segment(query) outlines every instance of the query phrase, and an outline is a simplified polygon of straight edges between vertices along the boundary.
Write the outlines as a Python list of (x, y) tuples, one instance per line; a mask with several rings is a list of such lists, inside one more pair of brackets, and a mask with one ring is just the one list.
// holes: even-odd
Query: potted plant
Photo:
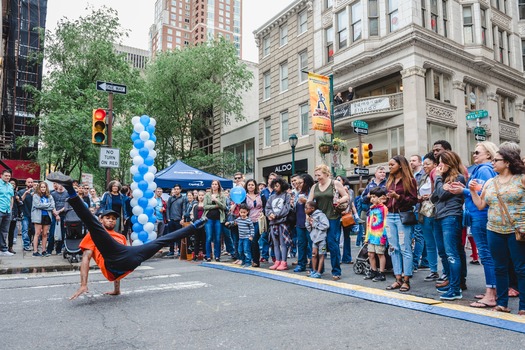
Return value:
[(322, 155), (329, 153), (332, 147), (332, 143), (329, 137), (325, 135), (319, 138), (320, 142), (318, 146), (319, 151), (321, 154)]
[(337, 152), (346, 153), (347, 149), (348, 151), (348, 146), (346, 140), (336, 137), (333, 139), (332, 146), (334, 151)]

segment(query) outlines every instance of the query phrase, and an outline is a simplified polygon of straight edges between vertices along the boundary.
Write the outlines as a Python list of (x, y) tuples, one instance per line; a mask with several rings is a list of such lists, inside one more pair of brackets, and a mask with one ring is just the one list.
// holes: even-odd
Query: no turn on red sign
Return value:
[(113, 148), (101, 147), (100, 150), (99, 163), (99, 167), (106, 168), (119, 168), (120, 166), (120, 150), (117, 148)]

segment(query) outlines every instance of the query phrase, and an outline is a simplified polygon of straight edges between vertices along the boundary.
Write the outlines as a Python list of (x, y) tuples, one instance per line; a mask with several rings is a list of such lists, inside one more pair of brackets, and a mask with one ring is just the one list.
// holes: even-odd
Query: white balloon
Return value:
[(134, 125), (134, 131), (140, 134), (142, 132), (145, 130), (144, 125), (140, 123), (138, 123)]
[(156, 174), (157, 170), (157, 168), (153, 165), (154, 166), (149, 166), (148, 171), (149, 172), (155, 174)]
[(133, 207), (137, 206), (138, 204), (138, 199), (136, 198), (132, 198), (130, 201), (130, 205)]
[(138, 222), (144, 225), (145, 224), (148, 222), (148, 216), (145, 214), (140, 214), (138, 217)]
[(138, 183), (134, 182), (130, 185), (131, 190), (133, 191), (137, 189), (138, 189)]
[(144, 174), (144, 177), (143, 177), (145, 181), (150, 182), (154, 181), (155, 176), (154, 175), (153, 173), (147, 172), (148, 173)]
[(133, 176), (134, 175), (138, 173), (138, 166), (134, 165), (130, 167), (130, 172)]
[(155, 126), (156, 126), (156, 120), (155, 119), (150, 117), (150, 125)]
[(140, 117), (138, 116), (134, 116), (131, 121), (132, 123), (132, 125), (134, 125), (138, 123), (140, 123)]
[(153, 231), (154, 232), (149, 233), (148, 236), (148, 242), (155, 240), (157, 237), (157, 233)]
[(155, 142), (154, 142), (151, 140), (149, 140), (149, 136), (147, 141), (145, 141), (144, 146), (148, 149), (150, 150), (150, 156), (151, 154), (151, 150), (153, 150), (155, 146)]
[(134, 215), (139, 216), (141, 214), (143, 214), (143, 208), (138, 205), (133, 207), (132, 211)]
[(144, 244), (143, 242), (138, 239), (136, 240), (134, 240), (132, 244), (132, 246), (139, 246)]
[(155, 227), (155, 225), (153, 223), (150, 222), (146, 223), (143, 227), (144, 231), (148, 232), (149, 233), (153, 232), (153, 231)]
[(139, 134), (141, 140), (144, 141), (145, 141), (149, 140), (150, 136), (149, 132), (145, 131), (140, 132), (140, 136)]
[(141, 190), (137, 188), (138, 189), (133, 190), (133, 197), (139, 199), (143, 197), (143, 193), (142, 190)]
[(148, 205), (151, 207), (156, 207), (157, 205), (157, 200), (154, 198), (150, 198), (148, 202)]
[(131, 240), (134, 241), (138, 239), (138, 233), (133, 231), (130, 236)]
[(157, 154), (157, 152), (156, 151), (152, 149), (151, 151), (150, 149), (149, 156), (152, 157), (154, 159), (156, 158)]
[(139, 155), (138, 155), (133, 158), (133, 164), (138, 167), (140, 165), (144, 163), (144, 158), (143, 158)]
[(149, 183), (148, 184), (148, 190), (155, 191), (157, 187), (157, 184), (155, 182), (151, 182)]
[(134, 158), (134, 157), (139, 155), (138, 149), (134, 148), (133, 147), (130, 151), (130, 157), (133, 158)]

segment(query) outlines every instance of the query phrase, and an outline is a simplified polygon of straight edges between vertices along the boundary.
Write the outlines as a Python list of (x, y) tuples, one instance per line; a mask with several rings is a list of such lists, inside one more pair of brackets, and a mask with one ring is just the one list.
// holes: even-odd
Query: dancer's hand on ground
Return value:
[(86, 286), (81, 286), (76, 292), (74, 295), (70, 297), (70, 300), (74, 300), (75, 299), (79, 296), (83, 294), (88, 292), (88, 287)]

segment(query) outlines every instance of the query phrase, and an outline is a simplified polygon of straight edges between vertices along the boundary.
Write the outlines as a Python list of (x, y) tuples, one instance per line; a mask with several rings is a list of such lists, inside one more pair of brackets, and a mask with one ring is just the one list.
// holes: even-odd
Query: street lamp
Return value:
[(298, 140), (297, 136), (295, 134), (291, 134), (289, 137), (289, 143), (291, 147), (292, 151), (292, 170), (291, 172), (293, 176), (295, 173), (295, 150)]

